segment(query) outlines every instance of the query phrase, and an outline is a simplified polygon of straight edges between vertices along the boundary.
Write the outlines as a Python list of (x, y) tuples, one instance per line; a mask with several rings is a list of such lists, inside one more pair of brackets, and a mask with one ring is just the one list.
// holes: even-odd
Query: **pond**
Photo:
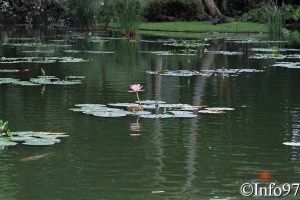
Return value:
[[(66, 133), (69, 137), (60, 138), (61, 142), (48, 146), (19, 144), (15, 146), (2, 146), (0, 157), (0, 199), (14, 200), (45, 199), (181, 199), (247, 199), (240, 192), (241, 184), (273, 182), (278, 184), (299, 182), (300, 172), (300, 147), (282, 144), (286, 142), (300, 142), (300, 116), (300, 71), (299, 66), (300, 44), (289, 40), (271, 41), (264, 36), (254, 36), (221, 35), (188, 41), (162, 35), (152, 36), (142, 35), (136, 40), (130, 40), (119, 37), (115, 33), (107, 34), (99, 32), (92, 33), (67, 30), (42, 30), (19, 26), (7, 28), (1, 27), (1, 48), (0, 79), (9, 78), (16, 80), (27, 81), (24, 85), (14, 82), (0, 84), (0, 119), (9, 122), (10, 131), (58, 132)], [(164, 108), (162, 101), (171, 104), (185, 104), (198, 110), (191, 111), (194, 117), (144, 117), (137, 115), (128, 115), (121, 117), (98, 116), (73, 111), (80, 104), (99, 104), (134, 103), (137, 99), (135, 93), (128, 92), (131, 84), (142, 84), (145, 90), (138, 93), (142, 101), (150, 100), (157, 102), (161, 113), (168, 113), (179, 108)], [(55, 76), (62, 84), (29, 85), (31, 79), (43, 75), (41, 70), (48, 76)], [(207, 108), (216, 107), (226, 109), (217, 113), (210, 113)], [(64, 84), (71, 79), (68, 75), (77, 77), (78, 84)], [(294, 199), (291, 193), (286, 199)]]

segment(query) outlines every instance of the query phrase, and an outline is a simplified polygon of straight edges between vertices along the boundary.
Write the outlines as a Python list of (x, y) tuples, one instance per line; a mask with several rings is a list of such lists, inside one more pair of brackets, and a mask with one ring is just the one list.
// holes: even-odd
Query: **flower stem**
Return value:
[(140, 107), (142, 107), (141, 102), (137, 91), (136, 94), (136, 95), (139, 102)]

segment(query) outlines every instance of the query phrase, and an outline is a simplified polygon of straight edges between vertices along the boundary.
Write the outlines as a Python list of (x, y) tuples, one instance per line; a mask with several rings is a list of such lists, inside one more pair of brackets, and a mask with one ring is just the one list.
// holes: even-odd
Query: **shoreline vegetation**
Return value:
[[(241, 22), (221, 23), (214, 26), (211, 21), (195, 21), (193, 22), (141, 22), (139, 29), (138, 34), (147, 35), (167, 35), (177, 37), (198, 37), (201, 35), (204, 37), (213, 33), (220, 34), (235, 34), (239, 35), (240, 34), (267, 34), (268, 32), (267, 26), (264, 24), (248, 22)], [(116, 23), (111, 23), (108, 28), (108, 30), (121, 30)]]
[(211, 25), (213, 24), (209, 21), (201, 21), (197, 22), (163, 22), (151, 23), (149, 22), (145, 23), (141, 23), (139, 30), (142, 31), (154, 31), (175, 32), (179, 32), (200, 33), (214, 32), (227, 33), (267, 33), (267, 26), (263, 24), (247, 22), (240, 22), (222, 23), (215, 25)]

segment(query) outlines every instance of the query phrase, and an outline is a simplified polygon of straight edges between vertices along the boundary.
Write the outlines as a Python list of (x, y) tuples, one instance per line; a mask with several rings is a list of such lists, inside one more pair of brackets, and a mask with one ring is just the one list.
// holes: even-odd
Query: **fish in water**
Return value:
[(40, 159), (45, 157), (50, 154), (41, 154), (43, 155), (39, 155), (27, 157), (21, 159), (21, 161), (31, 161)]
[(260, 173), (258, 177), (259, 179), (266, 180), (270, 180), (272, 178), (271, 174), (267, 171), (264, 171)]

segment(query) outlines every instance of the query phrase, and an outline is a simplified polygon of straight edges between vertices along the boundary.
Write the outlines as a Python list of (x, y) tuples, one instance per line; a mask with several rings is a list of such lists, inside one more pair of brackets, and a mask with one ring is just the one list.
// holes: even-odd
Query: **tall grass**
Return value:
[(141, 22), (141, 5), (139, 1), (137, 0), (118, 0), (116, 4), (116, 10), (118, 18), (118, 23), (124, 35), (128, 37), (133, 38), (138, 30)]
[(277, 4), (277, 1), (267, 1), (269, 2), (264, 1), (261, 5), (261, 20), (267, 25), (269, 33), (273, 35), (281, 35), (286, 21), (288, 17), (286, 12), (282, 9), (284, 7), (279, 7), (275, 4)]
[(103, 1), (95, 0), (76, 0), (72, 3), (74, 3), (75, 11), (74, 13), (76, 18), (76, 25), (81, 28), (86, 29), (92, 29), (96, 27), (98, 23), (99, 20), (100, 10), (103, 3)]

